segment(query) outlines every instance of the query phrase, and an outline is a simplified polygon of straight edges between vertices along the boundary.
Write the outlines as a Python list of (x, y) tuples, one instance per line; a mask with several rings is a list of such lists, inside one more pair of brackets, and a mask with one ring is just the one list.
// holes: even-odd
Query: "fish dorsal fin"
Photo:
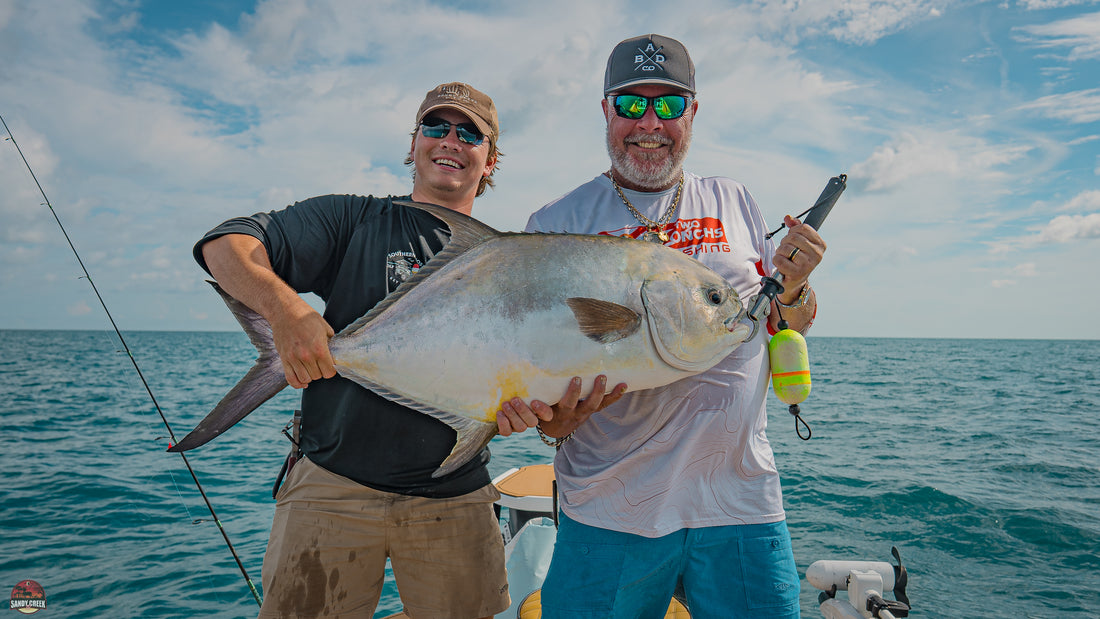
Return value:
[(369, 323), (379, 314), (396, 302), (424, 279), (450, 262), (456, 257), (488, 240), (501, 236), (501, 232), (469, 216), (438, 205), (410, 201), (394, 200), (393, 205), (421, 210), (443, 221), (450, 230), (451, 236), (440, 251), (427, 262), (417, 273), (410, 277), (389, 294), (366, 314), (343, 329), (340, 333), (348, 335), (355, 333)]
[(445, 207), (432, 204), (412, 201), (394, 200), (393, 205), (415, 208), (426, 212), (443, 221), (451, 231), (451, 239), (444, 249), (445, 251), (454, 246), (461, 246), (460, 253), (487, 240), (502, 235), (500, 232), (472, 217)]
[(626, 338), (639, 330), (642, 318), (638, 312), (619, 304), (597, 299), (581, 297), (573, 297), (566, 300), (576, 319), (582, 333), (591, 339), (602, 344), (608, 344)]

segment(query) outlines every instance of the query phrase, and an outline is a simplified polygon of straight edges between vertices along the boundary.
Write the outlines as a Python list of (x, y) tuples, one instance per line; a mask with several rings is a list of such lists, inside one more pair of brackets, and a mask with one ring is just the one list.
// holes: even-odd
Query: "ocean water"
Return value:
[[(1100, 617), (1100, 342), (809, 338), (814, 387), (802, 410), (814, 433), (810, 442), (799, 440), (784, 405), (772, 398), (769, 431), (781, 473), (796, 561), (802, 574), (814, 559), (890, 559), (890, 548), (896, 545), (909, 572), (913, 617)], [(5, 595), (22, 579), (41, 583), (48, 599), (41, 617), (253, 617), (258, 607), (179, 455), (166, 453), (168, 433), (115, 334), (106, 332), (0, 331), (0, 587)], [(256, 587), (272, 512), (271, 485), (289, 445), (280, 432), (296, 405), (296, 394), (288, 389), (215, 441), (187, 456)], [(255, 356), (243, 333), (126, 333), (129, 346), (178, 438), (183, 436), (250, 366)], [(492, 473), (549, 459), (553, 452), (530, 433), (493, 441)], [(815, 591), (803, 580), (803, 617), (819, 617)], [(401, 608), (391, 584), (376, 616)]]

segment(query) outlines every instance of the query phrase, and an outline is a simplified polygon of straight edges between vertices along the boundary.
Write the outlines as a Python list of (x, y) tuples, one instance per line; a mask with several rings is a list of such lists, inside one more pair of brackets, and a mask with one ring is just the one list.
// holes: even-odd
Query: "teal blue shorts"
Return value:
[(562, 515), (552, 561), (542, 589), (543, 619), (662, 618), (679, 586), (693, 618), (799, 619), (800, 584), (786, 522), (687, 529), (654, 539), (583, 525)]

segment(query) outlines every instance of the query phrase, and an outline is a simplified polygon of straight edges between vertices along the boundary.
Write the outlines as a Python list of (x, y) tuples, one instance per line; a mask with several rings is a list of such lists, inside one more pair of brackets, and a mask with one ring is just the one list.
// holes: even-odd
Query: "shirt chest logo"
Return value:
[[(679, 219), (664, 226), (661, 230), (667, 233), (669, 240), (665, 245), (693, 256), (706, 253), (730, 253), (732, 248), (721, 220), (711, 217), (703, 217), (695, 219)], [(636, 239), (640, 238), (648, 229), (644, 226), (631, 225), (618, 230), (601, 232), (599, 234), (615, 236), (625, 236)]]
[(399, 286), (405, 281), (414, 275), (422, 268), (422, 264), (414, 253), (406, 251), (396, 251), (388, 254), (386, 262), (387, 278), (387, 292), (391, 292)]

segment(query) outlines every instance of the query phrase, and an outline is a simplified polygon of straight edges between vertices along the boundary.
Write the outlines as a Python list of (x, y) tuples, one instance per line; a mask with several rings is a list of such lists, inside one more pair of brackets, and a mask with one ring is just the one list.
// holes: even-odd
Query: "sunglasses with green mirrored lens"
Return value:
[(611, 97), (616, 112), (618, 116), (629, 119), (638, 119), (642, 117), (651, 104), (657, 117), (664, 120), (676, 119), (684, 115), (691, 97), (679, 95), (664, 95), (656, 97), (646, 97), (637, 95), (625, 94)]
[(440, 139), (446, 137), (450, 132), (451, 126), (455, 127), (457, 134), (459, 140), (470, 145), (477, 145), (481, 144), (485, 137), (473, 123), (467, 123), (453, 124), (447, 121), (433, 117), (429, 117), (420, 122), (420, 129), (423, 136), (436, 139)]

